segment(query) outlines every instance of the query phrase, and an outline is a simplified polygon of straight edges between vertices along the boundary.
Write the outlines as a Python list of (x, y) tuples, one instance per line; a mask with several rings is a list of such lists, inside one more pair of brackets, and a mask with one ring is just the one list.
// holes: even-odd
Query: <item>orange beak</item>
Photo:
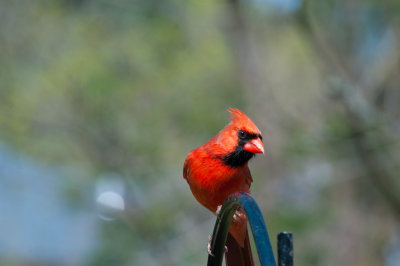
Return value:
[(264, 153), (264, 147), (262, 142), (260, 138), (256, 138), (251, 140), (244, 145), (244, 150), (245, 150), (252, 153)]

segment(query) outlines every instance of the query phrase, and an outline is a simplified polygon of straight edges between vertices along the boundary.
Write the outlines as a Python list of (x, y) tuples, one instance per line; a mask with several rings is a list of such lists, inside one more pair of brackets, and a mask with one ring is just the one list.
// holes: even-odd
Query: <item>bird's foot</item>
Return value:
[(218, 205), (220, 206), (217, 206), (216, 214), (218, 217), (220, 213), (222, 208), (222, 205)]
[(240, 208), (238, 208), (235, 212), (233, 216), (233, 219), (236, 221), (243, 221), (241, 220), (246, 219), (246, 216), (244, 210)]
[[(209, 235), (209, 241), (207, 245), (207, 251), (209, 255), (213, 257), (216, 256), (212, 253), (211, 246), (211, 241), (212, 237), (213, 236)], [(224, 246), (224, 252), (227, 253), (228, 251), (228, 250), (227, 246)]]
[(215, 255), (212, 253), (211, 248), (211, 241), (212, 237), (213, 236), (209, 235), (209, 240), (207, 246), (207, 251), (210, 256), (214, 257)]

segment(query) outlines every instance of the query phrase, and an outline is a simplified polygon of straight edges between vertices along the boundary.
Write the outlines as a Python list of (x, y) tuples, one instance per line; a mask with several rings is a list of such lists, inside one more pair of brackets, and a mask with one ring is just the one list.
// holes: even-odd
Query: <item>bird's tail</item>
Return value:
[(226, 266), (254, 266), (254, 263), (252, 255), (251, 248), (248, 233), (246, 229), (246, 235), (244, 241), (243, 246), (239, 244), (230, 232), (229, 231), (228, 236), (226, 241), (226, 245), (228, 250), (225, 254), (225, 256)]
[(235, 214), (234, 218), (231, 223), (227, 239), (226, 244), (228, 250), (226, 254), (225, 253), (226, 266), (253, 266), (254, 264), (250, 245), (249, 236), (247, 229), (247, 218), (244, 211), (242, 209), (238, 209)]

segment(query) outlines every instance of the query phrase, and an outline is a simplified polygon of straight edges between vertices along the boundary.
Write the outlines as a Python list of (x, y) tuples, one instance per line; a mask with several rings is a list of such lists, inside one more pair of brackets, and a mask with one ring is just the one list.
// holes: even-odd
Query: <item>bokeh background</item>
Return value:
[(183, 163), (187, 153), (215, 135), (229, 120), (228, 107), (240, 108), (247, 113), (263, 132), (266, 154), (255, 158), (250, 164), (254, 179), (252, 193), (262, 209), (273, 243), (278, 232), (285, 230), (295, 233), (295, 265), (400, 265), (400, 123), (400, 1), (331, 0), (323, 1), (299, 0), (205, 0), (199, 1), (157, 0), (23, 0), (19, 1), (0, 1), (0, 265), (205, 265), (207, 259), (206, 246), (216, 218), (195, 201), (182, 175)]

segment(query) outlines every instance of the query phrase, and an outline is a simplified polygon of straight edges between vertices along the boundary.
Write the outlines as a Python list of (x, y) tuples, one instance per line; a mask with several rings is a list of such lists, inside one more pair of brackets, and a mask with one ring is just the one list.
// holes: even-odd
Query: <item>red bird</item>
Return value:
[[(183, 176), (187, 181), (194, 196), (200, 203), (214, 213), (216, 213), (218, 207), (222, 205), (229, 195), (235, 192), (245, 192), (250, 193), (250, 186), (252, 182), (252, 177), (248, 166), (248, 162), (256, 153), (264, 153), (264, 147), (262, 141), (262, 135), (260, 131), (257, 127), (244, 113), (237, 109), (229, 108), (228, 110), (231, 115), (231, 121), (217, 135), (207, 142), (189, 153), (185, 161), (183, 171)], [(229, 231), (240, 246), (243, 247), (247, 232), (245, 214), (242, 212), (237, 213), (240, 219), (234, 219), (231, 224)]]

